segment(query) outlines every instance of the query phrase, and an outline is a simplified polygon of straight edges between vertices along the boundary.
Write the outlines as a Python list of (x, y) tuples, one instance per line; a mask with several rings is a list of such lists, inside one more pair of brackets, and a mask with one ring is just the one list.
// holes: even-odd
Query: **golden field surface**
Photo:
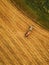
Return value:
[[(46, 30), (41, 27), (33, 21), (26, 16), (19, 10), (13, 5), (11, 3), (9, 0), (0, 0), (0, 65), (49, 65), (49, 31)], [(25, 37), (25, 34), (28, 29), (29, 25), (30, 26), (33, 25), (33, 29), (34, 28), (31, 33), (28, 37)]]

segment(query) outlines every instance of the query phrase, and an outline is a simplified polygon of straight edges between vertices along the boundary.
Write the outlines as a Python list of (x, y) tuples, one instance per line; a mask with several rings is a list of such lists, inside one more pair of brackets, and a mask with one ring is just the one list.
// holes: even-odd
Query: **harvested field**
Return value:
[[(6, 0), (0, 0), (0, 65), (49, 65), (49, 31), (46, 30), (41, 27), (33, 21), (23, 14), (23, 13), (10, 3), (10, 1)], [(31, 25), (33, 25), (33, 29), (34, 28), (31, 33), (28, 37), (25, 37), (25, 34), (28, 29), (28, 27)]]

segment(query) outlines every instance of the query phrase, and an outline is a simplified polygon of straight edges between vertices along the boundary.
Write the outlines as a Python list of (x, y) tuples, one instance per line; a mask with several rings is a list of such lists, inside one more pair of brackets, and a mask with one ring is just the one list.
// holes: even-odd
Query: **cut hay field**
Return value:
[[(11, 3), (10, 0), (0, 0), (0, 65), (49, 65), (49, 31), (46, 30), (36, 23), (29, 18), (25, 15), (18, 9), (14, 6), (15, 5)], [(29, 25), (30, 26), (33, 25), (33, 29), (34, 28), (31, 33), (28, 37), (25, 37), (25, 34), (28, 29)]]

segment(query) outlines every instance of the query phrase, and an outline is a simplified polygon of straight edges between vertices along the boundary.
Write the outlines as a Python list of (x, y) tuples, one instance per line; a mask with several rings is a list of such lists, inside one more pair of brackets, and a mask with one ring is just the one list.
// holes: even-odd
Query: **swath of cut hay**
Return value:
[[(22, 13), (22, 12), (15, 7), (13, 3), (13, 6), (9, 0), (0, 0), (0, 65), (49, 65), (49, 31), (46, 31), (46, 30), (42, 28), (37, 24), (33, 21), (28, 18), (28, 17), (23, 14)], [(33, 24), (34, 28), (29, 36), (27, 37), (24, 36), (26, 32), (28, 29), (28, 28), (31, 24), (32, 26)]]

